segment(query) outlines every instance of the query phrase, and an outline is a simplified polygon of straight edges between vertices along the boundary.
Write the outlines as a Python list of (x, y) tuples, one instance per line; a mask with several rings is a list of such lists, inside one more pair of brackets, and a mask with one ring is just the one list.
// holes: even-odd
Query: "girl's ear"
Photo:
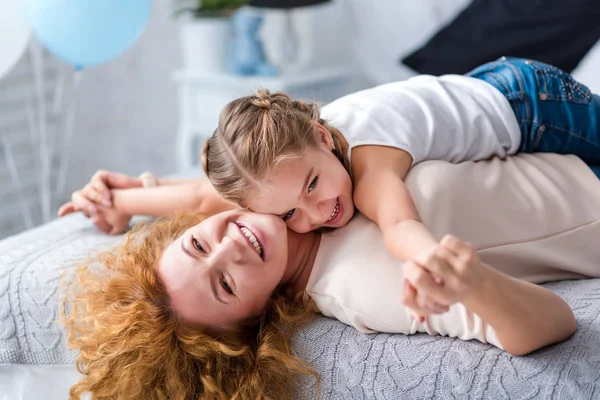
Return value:
[(316, 121), (313, 121), (314, 130), (315, 136), (316, 134), (319, 141), (319, 142), (323, 144), (327, 149), (332, 149), (334, 146), (334, 142), (330, 132), (322, 125)]

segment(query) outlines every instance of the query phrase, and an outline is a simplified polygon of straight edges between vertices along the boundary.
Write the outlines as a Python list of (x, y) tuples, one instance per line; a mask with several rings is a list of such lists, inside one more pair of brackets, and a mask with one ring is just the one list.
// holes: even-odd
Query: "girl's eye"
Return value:
[(295, 209), (292, 209), (282, 216), (282, 219), (285, 221), (293, 216), (295, 212)]
[(199, 242), (194, 238), (192, 238), (192, 243), (195, 249), (204, 254), (206, 254), (206, 252), (205, 250)]
[(227, 282), (224, 275), (221, 275), (221, 284), (224, 290), (231, 295), (233, 295), (233, 291)]
[(308, 188), (307, 188), (309, 193), (316, 188), (318, 181), (318, 176), (314, 178), (308, 186)]

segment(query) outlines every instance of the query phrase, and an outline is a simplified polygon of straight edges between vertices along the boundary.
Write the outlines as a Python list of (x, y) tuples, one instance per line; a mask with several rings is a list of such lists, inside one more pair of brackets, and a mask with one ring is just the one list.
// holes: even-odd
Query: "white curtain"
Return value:
[(351, 20), (348, 25), (351, 32), (353, 52), (361, 69), (372, 84), (379, 84), (404, 79), (415, 73), (399, 63), (400, 59), (423, 44), (443, 26), (448, 23), (472, 1), (468, 0), (345, 0), (350, 11), (349, 16)]

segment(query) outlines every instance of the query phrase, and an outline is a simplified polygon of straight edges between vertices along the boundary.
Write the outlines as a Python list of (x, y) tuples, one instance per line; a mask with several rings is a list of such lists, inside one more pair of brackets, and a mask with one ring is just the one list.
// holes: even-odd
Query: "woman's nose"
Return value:
[(235, 263), (240, 263), (243, 259), (243, 250), (242, 245), (235, 240), (227, 236), (225, 236), (222, 240), (217, 249), (215, 256), (220, 260), (229, 260)]

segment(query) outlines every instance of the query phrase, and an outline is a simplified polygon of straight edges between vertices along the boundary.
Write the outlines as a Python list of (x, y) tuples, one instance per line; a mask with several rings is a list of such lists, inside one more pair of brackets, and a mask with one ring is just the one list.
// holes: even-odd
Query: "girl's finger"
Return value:
[(428, 257), (426, 257), (424, 262), (419, 264), (423, 267), (433, 276), (434, 281), (438, 284), (442, 284), (444, 277), (448, 277), (452, 271), (451, 262), (454, 257), (453, 255), (442, 247), (438, 245), (435, 250), (430, 253)]
[(404, 277), (417, 291), (428, 296), (432, 295), (439, 289), (439, 285), (434, 280), (432, 276), (429, 272), (426, 266), (422, 266), (414, 261), (407, 261), (404, 265)]
[(452, 235), (446, 235), (440, 243), (445, 249), (452, 253), (457, 257), (469, 257), (473, 250), (470, 244), (459, 239), (459, 238)]
[(406, 307), (410, 309), (410, 314), (412, 318), (416, 319), (419, 323), (423, 322), (425, 318), (420, 314), (429, 314), (418, 307), (417, 296), (417, 292), (413, 286), (405, 279), (403, 285), (402, 302)]

